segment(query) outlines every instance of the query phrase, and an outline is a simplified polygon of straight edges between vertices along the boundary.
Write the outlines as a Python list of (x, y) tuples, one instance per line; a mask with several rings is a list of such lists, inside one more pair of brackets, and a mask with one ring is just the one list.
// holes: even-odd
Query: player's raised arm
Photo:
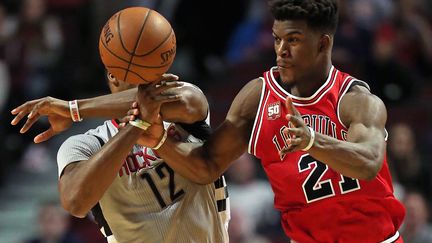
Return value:
[[(260, 99), (260, 95), (262, 84), (261, 79), (255, 79), (249, 83), (239, 92), (229, 110), (227, 117), (204, 144), (196, 144), (179, 142), (169, 137), (162, 146), (157, 151), (160, 156), (178, 173), (192, 181), (201, 184), (207, 184), (212, 182), (224, 172), (233, 161), (246, 151), (255, 116)], [(150, 121), (157, 116), (157, 111), (141, 108), (141, 119)], [(145, 89), (140, 89), (138, 97), (138, 101), (142, 107), (149, 107), (150, 99), (145, 99), (142, 95)]]
[(369, 92), (366, 88), (359, 86), (354, 86), (346, 95), (342, 97), (340, 104), (340, 117), (342, 122), (348, 129), (346, 141), (336, 139), (329, 136), (317, 133), (312, 136), (311, 130), (307, 128), (302, 119), (290, 101), (287, 102), (288, 109), (293, 111), (288, 120), (295, 126), (285, 130), (292, 136), (287, 141), (288, 147), (283, 149), (282, 153), (292, 152), (310, 147), (308, 153), (314, 158), (326, 164), (336, 171), (346, 176), (358, 179), (373, 179), (380, 170), (382, 165), (386, 147), (385, 138), (386, 109), (383, 103), (380, 99)]

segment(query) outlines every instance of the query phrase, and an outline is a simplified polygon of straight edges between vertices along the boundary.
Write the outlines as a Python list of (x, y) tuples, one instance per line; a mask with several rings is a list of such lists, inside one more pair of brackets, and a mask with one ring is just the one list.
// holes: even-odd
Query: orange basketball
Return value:
[(166, 72), (170, 67), (174, 59), (176, 52), (176, 39), (175, 34), (170, 24), (164, 17), (154, 10), (142, 7), (130, 7), (122, 10), (113, 15), (104, 26), (101, 33), (99, 41), (99, 49), (101, 58), (106, 69), (116, 78), (134, 84), (139, 84), (153, 82), (159, 80), (162, 74)]

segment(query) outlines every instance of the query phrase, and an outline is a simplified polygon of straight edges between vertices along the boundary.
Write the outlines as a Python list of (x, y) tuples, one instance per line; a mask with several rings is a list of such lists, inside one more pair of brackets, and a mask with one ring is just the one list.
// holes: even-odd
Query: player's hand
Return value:
[(286, 117), (288, 121), (288, 127), (283, 130), (284, 134), (289, 138), (285, 141), (288, 146), (286, 146), (281, 150), (280, 155), (284, 155), (291, 152), (298, 151), (302, 149), (306, 148), (311, 138), (310, 130), (304, 122), (302, 117), (298, 110), (293, 106), (292, 99), (288, 97), (285, 103), (285, 105), (289, 113)]
[(172, 81), (167, 82), (163, 81), (159, 83), (143, 84), (138, 86), (137, 101), (141, 119), (148, 122), (152, 124), (156, 122), (159, 118), (160, 108), (163, 103), (172, 102), (177, 101), (181, 99), (181, 95), (175, 92), (175, 88), (180, 87), (184, 84), (182, 82)]
[(23, 133), (27, 132), (34, 123), (42, 116), (47, 116), (49, 121), (50, 125), (49, 129), (39, 134), (34, 138), (34, 142), (37, 143), (43, 142), (49, 139), (53, 136), (59, 133), (68, 129), (72, 124), (72, 120), (70, 116), (69, 106), (67, 101), (62, 100), (50, 97), (46, 97), (44, 98), (28, 101), (16, 108), (11, 111), (12, 114), (16, 116), (14, 118), (11, 122), (12, 125), (16, 125), (27, 115), (27, 120), (19, 132)]

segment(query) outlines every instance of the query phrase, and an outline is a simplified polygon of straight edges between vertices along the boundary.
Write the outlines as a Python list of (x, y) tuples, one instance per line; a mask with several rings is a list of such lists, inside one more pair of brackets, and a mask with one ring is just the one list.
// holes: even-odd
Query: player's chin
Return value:
[(287, 83), (292, 83), (294, 79), (294, 73), (292, 69), (288, 68), (278, 67), (280, 78), (282, 82)]

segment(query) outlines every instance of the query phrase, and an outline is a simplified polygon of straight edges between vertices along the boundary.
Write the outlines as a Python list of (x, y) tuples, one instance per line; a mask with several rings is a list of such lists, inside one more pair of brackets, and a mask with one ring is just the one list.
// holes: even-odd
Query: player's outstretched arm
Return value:
[[(318, 133), (315, 133), (315, 138), (312, 147), (307, 151), (312, 157), (326, 164), (334, 170), (346, 176), (358, 179), (373, 179), (380, 170), (382, 165), (386, 147), (385, 136), (385, 126), (387, 115), (385, 106), (379, 98), (371, 94), (365, 87), (355, 86), (341, 100), (339, 113), (341, 121), (345, 124), (348, 129), (346, 141), (338, 140), (329, 136)], [(287, 140), (288, 147), (281, 152), (286, 153), (303, 149), (308, 146), (311, 137), (311, 133), (304, 123), (301, 117), (289, 99), (286, 106), (293, 112), (286, 118), (295, 126), (286, 130), (286, 132), (291, 134), (291, 139)]]
[[(34, 138), (34, 142), (37, 143), (43, 142), (49, 139), (53, 136), (67, 130), (72, 124), (71, 114), (68, 101), (49, 97), (28, 101), (14, 109), (10, 112), (15, 116), (11, 123), (13, 125), (17, 125), (22, 119), (26, 117), (26, 121), (20, 131), (22, 133), (27, 132), (36, 121), (42, 116), (47, 116), (50, 124), (49, 129), (41, 133)], [(112, 94), (86, 99), (77, 100), (79, 111), (81, 118), (99, 117), (106, 118), (116, 118), (123, 117), (129, 109), (136, 96), (137, 88), (128, 90)], [(178, 80), (177, 76), (170, 74), (164, 74), (163, 80), (170, 81)], [(165, 112), (165, 105), (163, 104), (161, 112)], [(170, 110), (172, 106), (168, 105), (166, 109)]]
[[(225, 120), (214, 132), (204, 144), (183, 143), (169, 137), (162, 146), (156, 151), (167, 163), (178, 173), (196, 183), (203, 184), (211, 183), (223, 173), (233, 161), (243, 154), (246, 150), (249, 138), (260, 99), (262, 81), (257, 79), (248, 83), (238, 94), (232, 104)], [(142, 119), (150, 121), (158, 115), (157, 110), (142, 109), (142, 107), (152, 108), (151, 99), (144, 99), (143, 90), (139, 90), (138, 97), (138, 103), (140, 103), (140, 114)]]

